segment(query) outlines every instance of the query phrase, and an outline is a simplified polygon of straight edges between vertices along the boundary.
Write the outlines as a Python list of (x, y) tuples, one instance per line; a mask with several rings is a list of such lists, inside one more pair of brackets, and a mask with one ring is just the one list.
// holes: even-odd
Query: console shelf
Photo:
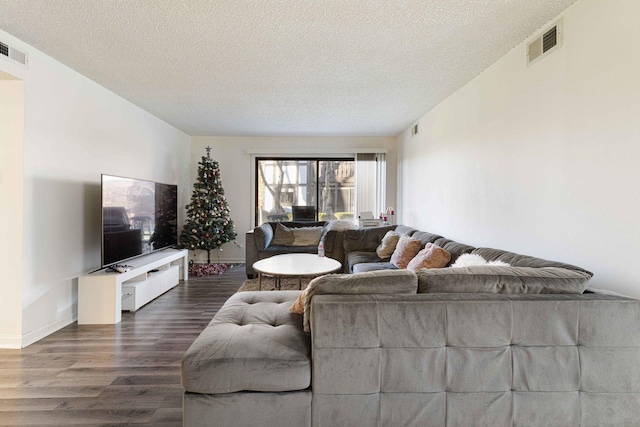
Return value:
[(167, 249), (127, 261), (127, 265), (133, 266), (131, 270), (123, 273), (109, 272), (103, 269), (87, 275), (81, 276), (78, 283), (78, 324), (116, 324), (121, 322), (121, 310), (134, 311), (164, 293), (178, 284), (180, 279), (180, 268), (182, 268), (182, 280), (188, 280), (188, 250)]

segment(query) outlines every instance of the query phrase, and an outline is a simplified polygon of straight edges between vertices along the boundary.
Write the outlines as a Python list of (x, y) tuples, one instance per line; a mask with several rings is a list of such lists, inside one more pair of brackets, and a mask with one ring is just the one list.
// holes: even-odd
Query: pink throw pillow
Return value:
[(451, 258), (451, 254), (442, 248), (432, 243), (427, 243), (427, 245), (411, 260), (407, 266), (407, 269), (414, 272), (424, 268), (428, 269), (433, 268), (443, 268), (448, 264)]
[(404, 233), (400, 238), (392, 255), (390, 261), (395, 266), (400, 269), (406, 268), (410, 261), (417, 255), (423, 245), (420, 240), (412, 238)]

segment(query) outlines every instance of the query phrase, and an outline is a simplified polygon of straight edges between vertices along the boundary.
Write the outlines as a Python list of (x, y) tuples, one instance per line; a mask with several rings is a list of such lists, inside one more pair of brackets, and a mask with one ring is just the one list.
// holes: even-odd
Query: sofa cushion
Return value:
[(476, 248), (472, 246), (461, 243), (442, 237), (433, 242), (447, 251), (451, 254), (451, 258), (449, 262), (449, 266), (450, 265), (455, 262), (460, 255), (470, 253)]
[(301, 227), (292, 229), (294, 238), (292, 246), (309, 246), (313, 245), (317, 246), (321, 239), (323, 232), (322, 227)]
[(383, 259), (390, 258), (393, 253), (394, 252), (400, 237), (398, 233), (390, 229), (385, 235), (382, 240), (380, 244), (376, 249), (376, 253), (379, 258)]
[(411, 236), (417, 231), (415, 228), (400, 224), (396, 226), (395, 226), (394, 230), (400, 235), (406, 234), (410, 236)]
[(309, 322), (312, 298), (316, 295), (327, 294), (415, 294), (417, 289), (417, 278), (415, 273), (405, 270), (381, 270), (369, 272), (353, 274), (330, 274), (313, 279), (309, 284), (306, 290), (306, 298), (304, 304), (304, 328), (305, 332), (310, 332), (310, 327)]
[(386, 261), (378, 262), (358, 263), (353, 266), (353, 273), (361, 273), (382, 270), (397, 270), (398, 268), (390, 262)]
[(477, 248), (471, 252), (471, 253), (480, 255), (488, 261), (499, 260), (507, 263), (513, 266), (520, 267), (555, 267), (584, 272), (592, 276), (594, 274), (589, 271), (573, 265), (560, 262), (552, 261), (525, 255), (518, 254), (502, 250), (489, 248)]
[[(318, 247), (317, 245), (305, 246), (289, 246), (271, 245), (262, 252), (270, 256), (282, 254), (297, 253), (317, 253)], [(261, 260), (266, 257), (260, 256)]]
[(407, 266), (408, 270), (415, 272), (421, 269), (442, 268), (446, 266), (451, 258), (451, 254), (442, 248), (432, 243), (427, 243), (424, 249), (423, 249), (411, 260)]
[(421, 270), (417, 273), (419, 284), (418, 293), (531, 293), (535, 294), (550, 293), (577, 294), (583, 293), (591, 279), (591, 275), (584, 272), (555, 267), (534, 268), (530, 267), (510, 267), (482, 265), (468, 267)]
[(356, 265), (363, 263), (377, 263), (382, 261), (382, 259), (378, 257), (376, 252), (374, 251), (367, 252), (363, 251), (355, 251), (347, 253), (347, 263), (349, 268), (349, 272), (353, 272)]
[(187, 392), (214, 394), (241, 391), (286, 391), (306, 389), (310, 384), (310, 347), (309, 336), (302, 331), (302, 316), (290, 312), (289, 308), (301, 291), (258, 292), (237, 292), (227, 301), (183, 356), (182, 363), (182, 383)]
[(357, 251), (374, 252), (382, 240), (388, 230), (394, 230), (396, 226), (384, 226), (382, 227), (377, 227), (365, 229), (353, 230), (348, 230), (344, 232), (343, 240), (343, 244), (345, 252), (346, 253)]
[(407, 235), (402, 235), (399, 240), (395, 250), (392, 255), (390, 262), (400, 269), (406, 268), (409, 263), (419, 252), (422, 246), (422, 242)]
[(421, 240), (422, 246), (426, 246), (427, 243), (433, 243), (437, 240), (443, 237), (441, 237), (441, 236), (427, 232), (421, 231), (417, 231), (410, 236), (412, 237)]

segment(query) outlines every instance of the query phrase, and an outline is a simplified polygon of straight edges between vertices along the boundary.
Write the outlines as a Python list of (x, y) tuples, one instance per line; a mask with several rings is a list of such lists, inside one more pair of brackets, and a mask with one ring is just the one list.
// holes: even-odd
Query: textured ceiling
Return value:
[(552, 19), (575, 0), (186, 0), (0, 0), (0, 28), (88, 77), (190, 135), (396, 135)]

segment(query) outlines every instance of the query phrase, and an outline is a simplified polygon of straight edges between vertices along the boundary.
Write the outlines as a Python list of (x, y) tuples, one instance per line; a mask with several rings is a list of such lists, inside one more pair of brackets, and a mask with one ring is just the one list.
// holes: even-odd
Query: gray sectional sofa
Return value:
[[(592, 274), (579, 267), (493, 249), (472, 247), (406, 227), (399, 229), (449, 248), (453, 258), (463, 253), (482, 253), (485, 258), (509, 262), (509, 267), (472, 267), (409, 271), (396, 269), (371, 255), (370, 246), (356, 244), (356, 232), (343, 231), (344, 260), (353, 274), (328, 275), (313, 280), (307, 288), (304, 315), (291, 313), (289, 309), (301, 291), (245, 292), (232, 295), (183, 357), (184, 426), (631, 426), (640, 424), (640, 300), (583, 292)], [(360, 240), (364, 242), (384, 230), (369, 230)]]

